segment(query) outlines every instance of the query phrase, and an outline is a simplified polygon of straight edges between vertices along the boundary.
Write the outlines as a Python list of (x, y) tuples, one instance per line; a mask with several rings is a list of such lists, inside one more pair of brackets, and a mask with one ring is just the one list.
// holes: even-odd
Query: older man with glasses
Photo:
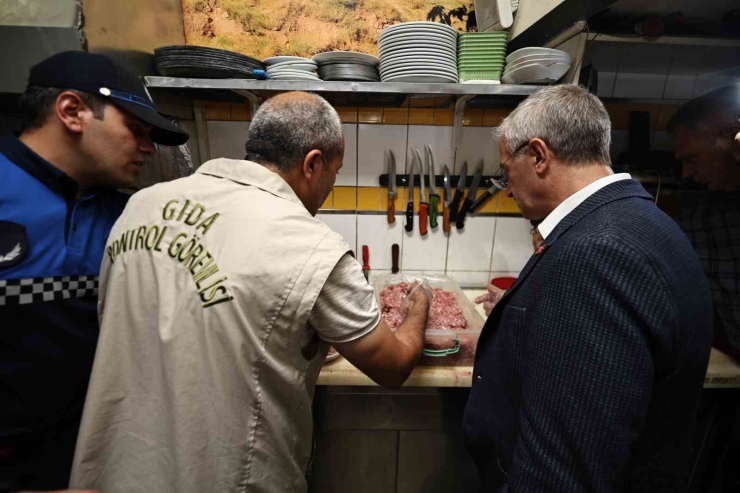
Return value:
[(710, 353), (712, 308), (708, 285), (694, 250), (676, 224), (656, 207), (651, 196), (630, 175), (612, 173), (609, 153), (611, 129), (609, 115), (598, 98), (579, 87), (562, 85), (540, 90), (520, 104), (499, 127), (499, 143), (506, 195), (515, 199), (526, 219), (542, 221), (537, 228), (544, 239), (513, 285), (494, 306), (479, 341), (471, 391), (464, 419), (464, 433), (486, 491), (537, 492), (676, 492), (684, 488), (692, 429)]

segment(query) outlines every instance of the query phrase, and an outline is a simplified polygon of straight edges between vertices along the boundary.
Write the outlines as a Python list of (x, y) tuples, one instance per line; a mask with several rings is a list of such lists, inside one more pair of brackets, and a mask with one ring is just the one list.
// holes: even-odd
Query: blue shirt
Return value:
[(0, 339), (0, 436), (16, 436), (53, 425), (56, 421), (81, 411), (94, 355), (98, 331), (97, 308), (97, 280), (108, 234), (126, 204), (127, 196), (113, 190), (104, 189), (96, 190), (78, 199), (78, 183), (32, 151), (13, 135), (0, 138), (0, 318), (3, 322)]

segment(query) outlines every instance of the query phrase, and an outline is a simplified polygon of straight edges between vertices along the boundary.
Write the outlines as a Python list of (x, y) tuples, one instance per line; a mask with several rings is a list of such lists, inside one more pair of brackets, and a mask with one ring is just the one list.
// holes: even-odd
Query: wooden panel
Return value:
[(359, 108), (358, 113), (358, 123), (383, 123), (383, 107), (368, 107), (366, 108)]
[(205, 111), (205, 115), (207, 120), (231, 120), (230, 104), (229, 102), (219, 101), (204, 101)]
[(357, 198), (358, 204), (358, 210), (364, 210), (375, 211), (382, 210), (386, 207), (387, 201), (387, 188), (386, 191), (386, 201), (383, 202), (382, 207), (380, 202), (381, 188), (379, 187), (357, 187), (358, 194)]
[(462, 441), (461, 432), (455, 433), (420, 431), (401, 431), (399, 438), (398, 465), (398, 480), (397, 493), (430, 493), (471, 492), (478, 491), (479, 483), (477, 471)]
[(311, 473), (308, 477), (310, 493), (375, 493), (396, 491), (398, 447), (398, 431), (325, 431), (316, 435), (316, 446)]
[(400, 108), (384, 108), (383, 115), (383, 124), (400, 124), (405, 125), (409, 123), (409, 107), (402, 107)]
[(460, 422), (468, 393), (468, 389), (423, 389), (413, 388), (390, 391), (379, 389), (368, 391), (373, 388), (354, 388), (350, 393), (338, 393), (335, 387), (326, 387), (328, 391), (317, 394), (315, 417), (319, 429), (334, 430), (419, 430), (459, 432)]
[(339, 115), (342, 123), (356, 123), (358, 118), (358, 112), (356, 107), (338, 107), (335, 108)]
[(332, 209), (333, 207), (333, 192), (330, 192), (330, 193), (324, 203), (322, 204), (321, 209)]
[(498, 127), (501, 123), (504, 118), (505, 118), (511, 113), (512, 109), (508, 108), (488, 108), (484, 110), (484, 114), (482, 124), (484, 126)]
[(416, 125), (433, 125), (434, 108), (411, 108), (409, 116), (409, 124)]
[(452, 126), (454, 123), (454, 108), (435, 108), (434, 113), (434, 124), (440, 126)]
[(356, 210), (357, 206), (357, 191), (356, 187), (334, 187), (333, 191), (334, 199), (333, 209), (350, 210)]
[(463, 126), (483, 126), (483, 115), (484, 111), (483, 109), (479, 109), (465, 108), (464, 112), (463, 121)]

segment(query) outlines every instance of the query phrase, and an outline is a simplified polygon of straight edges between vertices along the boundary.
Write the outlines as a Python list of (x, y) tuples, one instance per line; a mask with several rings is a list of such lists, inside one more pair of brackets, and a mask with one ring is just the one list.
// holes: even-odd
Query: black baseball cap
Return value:
[(49, 57), (31, 68), (28, 82), (29, 86), (51, 87), (63, 89), (73, 89), (90, 93), (105, 98), (118, 107), (123, 109), (153, 127), (150, 134), (152, 141), (161, 145), (174, 146), (184, 144), (189, 138), (189, 134), (179, 129), (171, 122), (157, 113), (155, 106), (142, 81), (134, 72), (127, 67), (114, 61), (108, 56), (80, 51), (65, 51)]

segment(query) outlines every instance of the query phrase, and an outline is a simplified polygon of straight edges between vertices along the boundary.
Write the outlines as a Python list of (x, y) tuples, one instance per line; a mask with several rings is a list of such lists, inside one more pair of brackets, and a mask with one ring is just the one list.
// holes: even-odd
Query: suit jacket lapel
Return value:
[[(562, 235), (586, 216), (600, 207), (613, 201), (633, 197), (638, 197), (652, 200), (652, 196), (646, 192), (640, 183), (634, 180), (622, 180), (606, 186), (589, 197), (561, 221), (531, 257), (521, 272), (517, 280), (504, 294), (494, 307), (494, 310), (488, 318), (487, 322), (497, 318), (498, 312), (502, 310), (508, 300), (529, 275), (534, 267), (548, 251), (550, 246), (556, 242)], [(486, 328), (484, 325), (484, 333)]]

